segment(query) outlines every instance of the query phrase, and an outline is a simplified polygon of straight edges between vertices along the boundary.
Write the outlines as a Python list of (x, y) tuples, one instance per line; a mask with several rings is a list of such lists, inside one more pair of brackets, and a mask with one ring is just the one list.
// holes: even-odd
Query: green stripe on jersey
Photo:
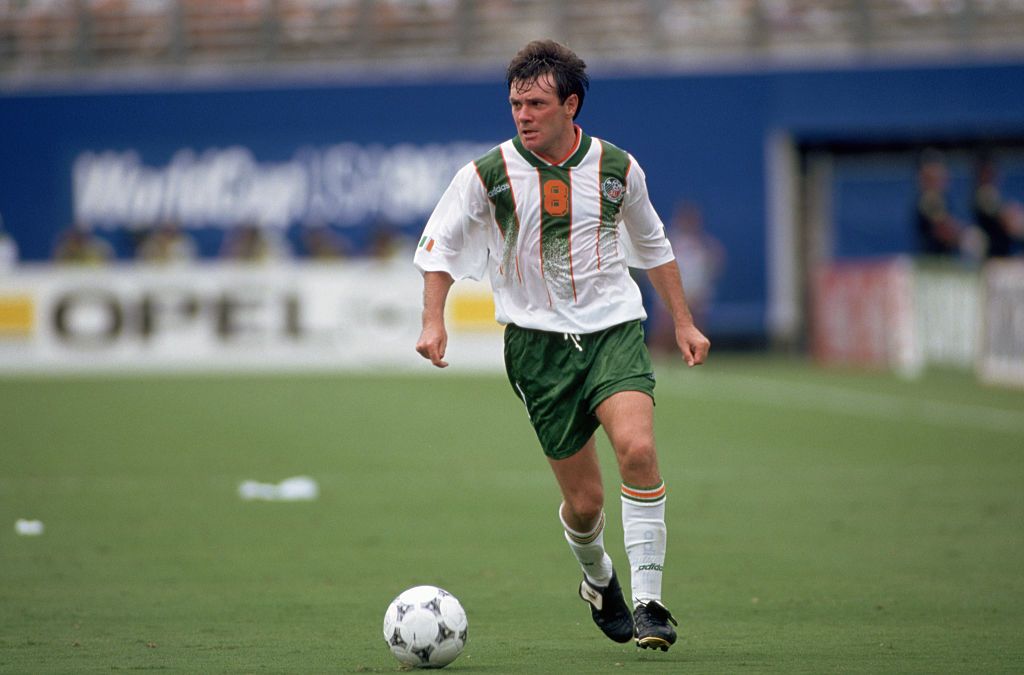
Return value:
[(614, 240), (617, 219), (625, 196), (627, 175), (630, 165), (629, 155), (624, 151), (610, 143), (603, 140), (599, 140), (602, 149), (600, 162), (599, 185), (601, 196), (601, 218), (598, 237), (599, 245), (599, 252), (605, 250)]
[(519, 222), (515, 206), (515, 199), (504, 158), (499, 145), (474, 162), (475, 167), (487, 193), (488, 198), (494, 206), (496, 223), (503, 237), (502, 270), (506, 275), (511, 273), (512, 262), (516, 254), (519, 230)]
[(572, 180), (571, 171), (558, 166), (545, 166), (537, 169), (541, 203), (541, 259), (543, 272), (549, 292), (560, 300), (576, 300), (576, 295), (571, 256)]

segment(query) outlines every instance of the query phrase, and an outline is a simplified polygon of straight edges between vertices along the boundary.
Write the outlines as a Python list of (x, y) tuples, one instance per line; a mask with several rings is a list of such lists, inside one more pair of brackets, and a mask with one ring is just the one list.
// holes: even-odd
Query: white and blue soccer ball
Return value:
[(467, 639), (468, 622), (466, 614), (460, 602), (450, 593), (433, 585), (422, 585), (405, 590), (392, 601), (385, 614), (383, 625), (384, 639), (394, 656), (405, 665), (424, 668), (441, 668), (454, 661), (463, 650)]

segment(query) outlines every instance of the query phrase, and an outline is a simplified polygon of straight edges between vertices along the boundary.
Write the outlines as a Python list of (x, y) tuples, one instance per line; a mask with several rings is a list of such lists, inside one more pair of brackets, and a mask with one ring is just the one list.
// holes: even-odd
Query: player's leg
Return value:
[(589, 603), (594, 621), (608, 637), (619, 642), (628, 642), (633, 636), (633, 619), (604, 546), (604, 495), (594, 436), (600, 423), (590, 412), (583, 392), (588, 362), (575, 341), (571, 342), (563, 335), (523, 329), (509, 324), (505, 334), (506, 371), (513, 389), (523, 402), (542, 448), (550, 463), (563, 497), (559, 510), (559, 518), (570, 548), (583, 570), (584, 578), (579, 587), (580, 596)]
[(608, 586), (612, 572), (612, 564), (603, 544), (604, 517), (603, 502), (603, 484), (596, 452), (596, 444), (593, 436), (580, 451), (564, 459), (548, 459), (561, 491), (563, 500), (559, 508), (559, 516), (571, 549), (578, 560), (587, 579), (595, 586)]
[(653, 400), (647, 392), (622, 391), (611, 395), (599, 404), (595, 411), (604, 428), (615, 451), (622, 479), (621, 494), (624, 541), (631, 572), (631, 589), (634, 603), (638, 645), (643, 647), (667, 649), (677, 638), (669, 623), (675, 620), (661, 602), (663, 570), (667, 545), (667, 530), (665, 520), (665, 485), (659, 470), (653, 432)]
[(633, 485), (653, 485), (661, 482), (653, 430), (653, 419), (654, 403), (650, 394), (639, 391), (621, 391), (608, 396), (594, 410), (614, 449), (623, 481)]
[(635, 634), (633, 618), (604, 545), (605, 517), (603, 507), (603, 487), (594, 439), (592, 436), (579, 451), (568, 457), (560, 459), (548, 458), (564, 499), (559, 509), (559, 517), (565, 533), (565, 538), (585, 575), (579, 589), (580, 597), (591, 605), (592, 618), (606, 636), (618, 642), (628, 642)]
[(631, 587), (634, 603), (643, 603), (652, 600), (661, 600), (662, 575), (667, 543), (667, 530), (665, 522), (665, 485), (659, 470), (653, 432), (653, 401), (647, 393), (634, 391), (623, 391), (608, 397), (597, 407), (596, 412), (615, 451), (622, 480), (621, 492), (622, 516), (625, 545), (631, 568)]

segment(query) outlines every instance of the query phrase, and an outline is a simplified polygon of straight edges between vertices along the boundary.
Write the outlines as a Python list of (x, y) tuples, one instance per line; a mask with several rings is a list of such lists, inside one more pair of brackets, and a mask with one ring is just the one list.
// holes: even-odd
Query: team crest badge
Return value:
[(614, 203), (619, 203), (622, 199), (625, 193), (625, 189), (621, 181), (617, 178), (613, 177), (609, 177), (603, 181), (601, 188), (605, 198)]

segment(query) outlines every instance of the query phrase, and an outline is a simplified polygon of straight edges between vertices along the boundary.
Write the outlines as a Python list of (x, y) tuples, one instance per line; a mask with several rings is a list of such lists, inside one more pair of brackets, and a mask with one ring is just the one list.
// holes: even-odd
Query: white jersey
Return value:
[(516, 136), (458, 171), (427, 223), (413, 262), (422, 271), (445, 271), (456, 279), (490, 277), (498, 322), (546, 331), (582, 334), (595, 332), (630, 320), (646, 318), (639, 289), (627, 267), (648, 269), (672, 261), (674, 256), (662, 222), (649, 201), (644, 174), (632, 156), (609, 143), (586, 135), (577, 128), (577, 146), (566, 160), (554, 166), (526, 149)]

